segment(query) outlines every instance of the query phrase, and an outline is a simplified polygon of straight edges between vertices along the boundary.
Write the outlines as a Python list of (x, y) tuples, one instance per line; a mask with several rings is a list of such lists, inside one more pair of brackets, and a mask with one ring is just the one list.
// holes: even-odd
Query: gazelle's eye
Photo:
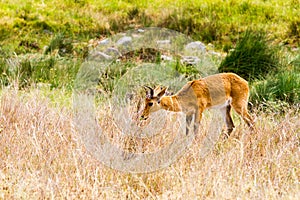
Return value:
[(148, 106), (152, 106), (153, 104), (154, 103), (150, 102), (149, 101)]

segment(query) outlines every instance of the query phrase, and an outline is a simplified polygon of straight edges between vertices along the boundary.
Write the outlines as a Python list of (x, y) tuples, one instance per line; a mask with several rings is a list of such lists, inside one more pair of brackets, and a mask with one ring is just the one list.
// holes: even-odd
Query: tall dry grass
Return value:
[[(175, 163), (169, 167), (153, 173), (143, 174), (129, 174), (120, 172), (107, 168), (88, 154), (80, 142), (72, 124), (72, 111), (44, 95), (38, 90), (32, 90), (28, 92), (22, 92), (10, 89), (2, 91), (0, 107), (0, 199), (140, 199), (300, 199), (300, 133), (299, 110), (293, 109), (287, 110), (285, 115), (277, 115), (271, 112), (267, 113), (256, 113), (258, 132), (252, 136), (243, 124), (238, 125), (233, 135), (228, 140), (220, 140), (212, 152), (204, 158), (199, 157), (198, 141), (195, 141), (186, 154)], [(204, 118), (203, 127), (206, 124)]]

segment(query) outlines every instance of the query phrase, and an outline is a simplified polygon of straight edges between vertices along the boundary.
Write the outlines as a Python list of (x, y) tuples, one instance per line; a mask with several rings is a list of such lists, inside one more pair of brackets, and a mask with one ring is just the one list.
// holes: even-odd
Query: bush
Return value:
[(291, 21), (289, 24), (287, 34), (289, 39), (290, 38), (296, 40), (294, 41), (295, 43), (300, 41), (300, 20), (294, 20), (296, 21)]
[(290, 64), (293, 66), (293, 70), (300, 73), (300, 50), (299, 48), (297, 57), (293, 60), (292, 60)]
[(55, 35), (50, 42), (48, 47), (45, 50), (44, 54), (47, 54), (53, 52), (54, 50), (58, 50), (58, 54), (61, 56), (64, 56), (68, 54), (72, 54), (73, 50), (72, 42), (71, 39), (65, 37), (64, 34), (60, 33), (56, 35)]
[(224, 72), (233, 72), (238, 74), (244, 78), (248, 80), (261, 79), (267, 76), (271, 72), (277, 72), (281, 65), (280, 60), (278, 54), (278, 49), (269, 45), (266, 37), (263, 32), (255, 32), (248, 29), (244, 34), (242, 38), (238, 42), (235, 49), (226, 56), (224, 60), (220, 63), (219, 71)]
[(295, 71), (283, 71), (273, 76), (269, 76), (264, 80), (253, 83), (251, 90), (250, 100), (254, 105), (258, 105), (262, 103), (271, 102), (282, 102), (280, 101), (286, 102), (290, 104), (300, 104), (300, 73)]
[(51, 88), (67, 87), (68, 89), (72, 89), (72, 85), (78, 70), (80, 66), (81, 61), (75, 61), (71, 59), (65, 58), (61, 58), (53, 56), (41, 56), (34, 54), (29, 54), (26, 56), (18, 56), (0, 57), (0, 86), (6, 86), (13, 83), (17, 83), (20, 89), (29, 87), (33, 84), (40, 83), (45, 83), (49, 84)]

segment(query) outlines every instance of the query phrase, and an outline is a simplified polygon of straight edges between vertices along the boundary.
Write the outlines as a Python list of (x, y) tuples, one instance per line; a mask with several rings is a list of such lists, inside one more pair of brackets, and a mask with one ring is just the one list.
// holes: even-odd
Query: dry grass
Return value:
[(126, 174), (107, 168), (88, 154), (80, 143), (72, 125), (72, 111), (51, 100), (37, 90), (32, 90), (26, 93), (14, 90), (4, 90), (1, 95), (0, 116), (0, 199), (140, 199), (300, 199), (300, 185), (299, 181), (300, 173), (300, 132), (299, 111), (289, 110), (282, 116), (271, 114), (257, 113), (257, 119), (258, 131), (256, 135), (250, 135), (247, 129), (243, 125), (239, 125), (232, 136), (227, 140), (221, 140), (212, 152), (203, 159), (199, 155), (198, 142), (194, 142), (187, 154), (168, 168), (153, 173), (143, 174)]

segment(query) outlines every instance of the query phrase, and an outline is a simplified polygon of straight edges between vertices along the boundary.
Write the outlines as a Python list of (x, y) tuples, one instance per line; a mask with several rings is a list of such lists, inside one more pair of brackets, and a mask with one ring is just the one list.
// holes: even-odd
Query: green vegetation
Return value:
[(277, 73), (271, 73), (261, 80), (254, 81), (252, 84), (252, 94), (250, 98), (251, 102), (258, 106), (261, 104), (268, 104), (269, 103), (274, 105), (275, 101), (280, 103), (278, 105), (288, 104), (293, 105), (300, 105), (300, 71), (299, 54), (289, 65), (282, 69)]
[(281, 66), (278, 48), (270, 46), (264, 33), (255, 31), (247, 30), (242, 36), (238, 42), (234, 50), (229, 53), (224, 60), (220, 63), (219, 71), (224, 72), (233, 72), (240, 75), (247, 80), (262, 78), (266, 77), (267, 74), (273, 73), (277, 73)]
[(50, 88), (60, 88), (65, 87), (71, 90), (74, 79), (79, 67), (81, 63), (79, 61), (75, 61), (61, 57), (53, 56), (30, 54), (20, 56), (12, 56), (1, 60), (0, 67), (0, 76), (1, 84), (5, 86), (15, 82), (19, 88), (23, 88), (31, 86), (32, 84), (41, 83), (49, 84)]
[(299, 59), (299, 53), (289, 64), (288, 59), (288, 53), (278, 46), (274, 46), (271, 42), (267, 40), (265, 33), (249, 30), (247, 30), (238, 41), (236, 46), (222, 61), (218, 70), (225, 72), (233, 72), (238, 74), (250, 81), (251, 91), (250, 101), (257, 107), (262, 106), (275, 108), (279, 110), (288, 105), (299, 105), (300, 101), (300, 82)]
[[(87, 56), (89, 51), (98, 40), (119, 32), (134, 28), (153, 26), (169, 28), (191, 36), (195, 40), (199, 40), (207, 44), (212, 43), (218, 51), (229, 53), (220, 64), (220, 71), (233, 71), (249, 80), (253, 90), (251, 98), (254, 102), (269, 101), (283, 101), (293, 104), (298, 102), (299, 92), (299, 51), (292, 54), (293, 62), (288, 62), (289, 50), (299, 46), (300, 36), (299, 24), (300, 10), (297, 0), (250, 1), (246, 0), (239, 1), (235, 0), (224, 1), (218, 0), (185, 1), (181, 0), (171, 1), (121, 1), (117, 0), (103, 1), (84, 0), (48, 1), (30, 1), (13, 0), (11, 1), (0, 1), (0, 83), (5, 86), (16, 82), (19, 88), (24, 88), (40, 83), (49, 84), (51, 88), (67, 88), (70, 92), (78, 69)], [(100, 84), (106, 87), (106, 90), (111, 91), (115, 82), (125, 73), (128, 67), (135, 66), (134, 61), (112, 66), (111, 71), (106, 73), (105, 77), (100, 77)], [(172, 67), (182, 74), (191, 79), (199, 77), (200, 70), (191, 66), (185, 66), (177, 62)]]
[(70, 0), (64, 1), (53, 0), (45, 1), (32, 1), (13, 0), (11, 1), (0, 1), (0, 43), (5, 49), (18, 54), (32, 52), (41, 52), (45, 46), (49, 46), (51, 39), (61, 32), (73, 42), (79, 43), (85, 43), (90, 39), (98, 38), (130, 29), (140, 27), (155, 26), (173, 29), (192, 36), (196, 40), (200, 40), (206, 43), (211, 42), (220, 49), (225, 48), (232, 47), (240, 36), (246, 29), (251, 28), (265, 31), (269, 37), (275, 38), (277, 43), (288, 44), (294, 46), (299, 43), (299, 29), (300, 9), (297, 0), (277, 0), (265, 1), (231, 0), (227, 1), (215, 0), (187, 1), (179, 0), (171, 1), (145, 0), (121, 1), (117, 0), (101, 1), (86, 0), (74, 1)]

